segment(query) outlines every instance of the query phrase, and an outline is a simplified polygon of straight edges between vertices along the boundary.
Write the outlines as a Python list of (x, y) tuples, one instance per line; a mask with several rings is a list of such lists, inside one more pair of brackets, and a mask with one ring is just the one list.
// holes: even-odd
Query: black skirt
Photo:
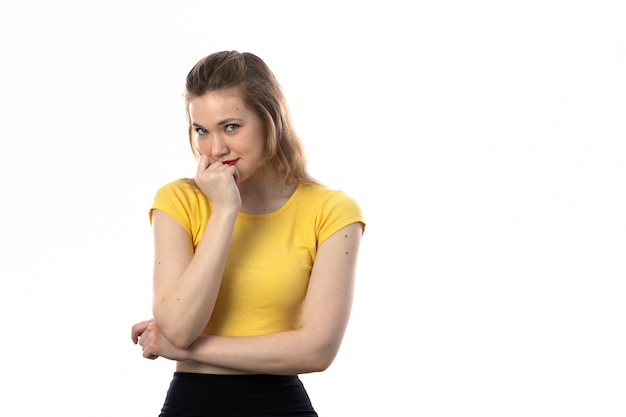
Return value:
[(308, 395), (301, 381), (297, 375), (222, 375), (175, 372), (165, 399), (160, 417), (288, 417), (292, 416), (311, 417), (317, 417)]

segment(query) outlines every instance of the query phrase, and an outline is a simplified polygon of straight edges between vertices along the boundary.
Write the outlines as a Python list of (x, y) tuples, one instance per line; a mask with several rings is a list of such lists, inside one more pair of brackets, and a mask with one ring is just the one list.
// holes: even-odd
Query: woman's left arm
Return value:
[[(298, 374), (323, 371), (331, 365), (339, 349), (347, 326), (352, 306), (357, 258), (363, 229), (362, 223), (352, 223), (333, 234), (319, 246), (314, 263), (302, 312), (301, 327), (296, 330), (257, 336), (230, 337), (222, 336), (201, 336), (188, 348), (183, 351), (176, 349), (176, 356), (169, 359), (182, 360), (188, 359), (246, 372), (277, 374)], [(144, 353), (168, 357), (164, 352), (148, 351)]]

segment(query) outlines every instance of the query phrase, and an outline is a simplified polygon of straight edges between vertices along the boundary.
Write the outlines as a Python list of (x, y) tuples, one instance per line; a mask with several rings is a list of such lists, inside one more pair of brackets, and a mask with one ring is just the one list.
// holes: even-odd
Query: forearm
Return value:
[(227, 337), (221, 336), (201, 336), (187, 349), (188, 358), (195, 361), (246, 372), (276, 374), (299, 374), (324, 371), (332, 363), (338, 351), (340, 340), (324, 342), (312, 334), (302, 330), (296, 330), (257, 336)]
[(188, 348), (189, 359), (204, 363), (247, 372), (278, 374), (297, 374), (323, 371), (332, 363), (338, 351), (347, 327), (351, 309), (354, 285), (355, 264), (360, 238), (360, 225), (356, 223), (345, 227), (325, 241), (318, 250), (316, 262), (312, 270), (306, 297), (302, 307), (302, 313), (298, 329), (257, 336), (228, 337), (214, 336), (201, 336)]
[[(159, 282), (159, 277), (171, 277), (172, 273), (159, 268), (167, 269), (169, 267), (159, 265), (157, 257), (155, 261), (155, 294), (153, 306), (154, 317), (168, 340), (180, 347), (187, 347), (200, 335), (211, 315), (220, 286), (236, 216), (236, 211), (221, 211), (215, 213), (209, 220), (202, 239), (187, 266), (182, 273), (169, 287), (166, 292), (162, 290), (165, 284)], [(157, 288), (164, 294), (160, 297)]]

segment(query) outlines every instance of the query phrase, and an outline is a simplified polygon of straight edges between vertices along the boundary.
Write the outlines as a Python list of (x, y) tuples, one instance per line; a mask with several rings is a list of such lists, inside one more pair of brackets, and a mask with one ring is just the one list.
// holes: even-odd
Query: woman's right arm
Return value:
[(177, 347), (185, 348), (192, 344), (201, 333), (210, 318), (218, 293), (236, 218), (241, 204), (238, 190), (233, 179), (234, 167), (218, 164), (211, 164), (212, 160), (201, 156), (195, 181), (202, 190), (212, 201), (212, 212), (200, 242), (194, 251), (193, 243), (190, 235), (179, 223), (166, 213), (158, 210), (153, 211), (153, 225), (155, 248), (153, 274), (153, 316), (164, 336)]
[(193, 243), (187, 231), (169, 215), (159, 210), (153, 210), (153, 223), (155, 250), (153, 273), (153, 316), (166, 338), (179, 347), (185, 348), (195, 341), (206, 325), (212, 312), (221, 282), (227, 252), (231, 238), (236, 213), (221, 212), (213, 213), (207, 225), (203, 238), (194, 253)]

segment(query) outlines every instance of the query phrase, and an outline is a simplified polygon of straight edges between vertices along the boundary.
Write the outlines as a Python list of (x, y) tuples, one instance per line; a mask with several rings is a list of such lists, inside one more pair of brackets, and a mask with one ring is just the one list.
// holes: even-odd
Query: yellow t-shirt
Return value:
[[(328, 189), (317, 185), (301, 183), (285, 204), (275, 212), (257, 215), (239, 213), (235, 225), (219, 293), (213, 313), (203, 334), (233, 336), (256, 335), (298, 329), (302, 303), (306, 293), (310, 274), (318, 246), (331, 235), (345, 226), (355, 222), (365, 223), (358, 203), (343, 192)], [(152, 209), (158, 209), (170, 215), (190, 234), (195, 248), (199, 244), (211, 213), (211, 203), (198, 188), (182, 180), (176, 180), (161, 187), (156, 193)]]

